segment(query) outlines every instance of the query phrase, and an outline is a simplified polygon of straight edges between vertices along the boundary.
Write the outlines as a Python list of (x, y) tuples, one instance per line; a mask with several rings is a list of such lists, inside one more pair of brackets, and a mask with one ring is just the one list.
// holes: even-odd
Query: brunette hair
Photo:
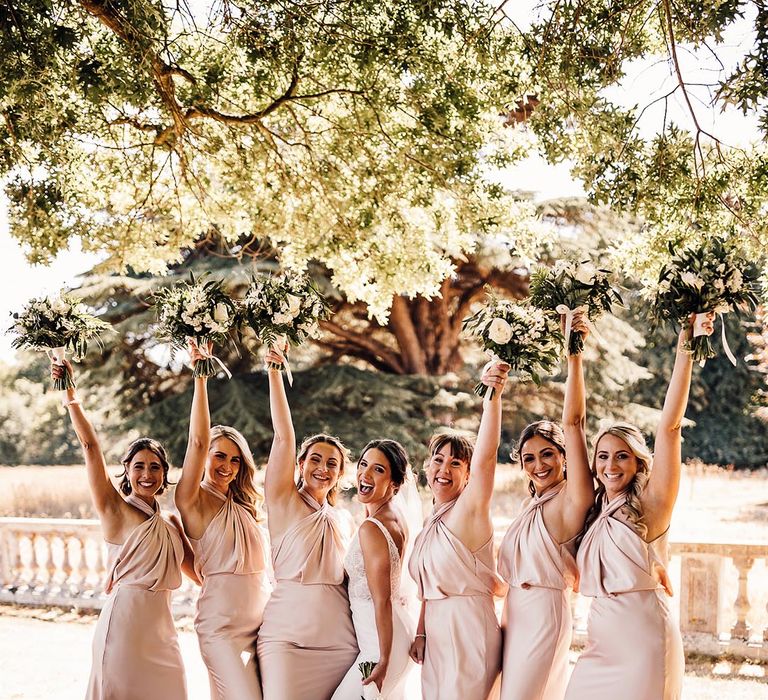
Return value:
[(241, 463), (236, 477), (229, 485), (233, 500), (247, 509), (258, 523), (263, 520), (262, 507), (264, 499), (263, 494), (260, 489), (255, 486), (254, 480), (256, 468), (255, 461), (246, 439), (240, 432), (229, 426), (216, 425), (211, 428), (209, 450), (216, 439), (227, 438), (236, 445), (240, 453)]
[(384, 454), (388, 461), (390, 466), (392, 482), (399, 488), (404, 483), (407, 471), (410, 467), (406, 450), (399, 442), (389, 439), (374, 439), (367, 443), (360, 453), (361, 460), (369, 449), (378, 449)]
[[(559, 424), (549, 420), (541, 420), (532, 423), (526, 426), (521, 433), (516, 445), (515, 450), (511, 457), (520, 461), (522, 466), (521, 452), (523, 447), (526, 442), (534, 437), (539, 437), (550, 443), (565, 457), (566, 453), (565, 442), (565, 437), (563, 429)], [(528, 485), (528, 489), (531, 496), (535, 498), (536, 492), (533, 482), (529, 480)]]
[(145, 449), (150, 451), (157, 456), (161, 464), (163, 471), (163, 481), (162, 485), (155, 494), (156, 496), (162, 494), (172, 482), (168, 481), (168, 473), (170, 468), (170, 464), (165, 450), (162, 445), (158, 441), (148, 437), (142, 437), (133, 441), (129, 446), (126, 453), (120, 460), (124, 470), (120, 476), (122, 478), (119, 484), (119, 489), (123, 494), (128, 495), (132, 494), (132, 489), (128, 475), (128, 470), (131, 462), (137, 453)]
[[(338, 437), (321, 433), (306, 438), (300, 445), (297, 455), (297, 465), (300, 467), (305, 460), (311, 448), (318, 443), (330, 444), (340, 452), (341, 458), (341, 464), (339, 472), (339, 478), (327, 494), (326, 499), (331, 506), (335, 505), (339, 488), (339, 482), (349, 460), (349, 452)], [(297, 488), (301, 488), (303, 484), (303, 478), (300, 471), (297, 483)]]

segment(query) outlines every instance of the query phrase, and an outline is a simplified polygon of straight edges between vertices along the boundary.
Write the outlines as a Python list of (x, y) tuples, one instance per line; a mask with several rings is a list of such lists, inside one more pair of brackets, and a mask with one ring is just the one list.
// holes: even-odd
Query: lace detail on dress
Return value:
[[(364, 561), (359, 539), (359, 529), (348, 550), (344, 560), (344, 566), (349, 578), (348, 593), (350, 600), (372, 600), (364, 566)], [(376, 524), (385, 536), (389, 551), (391, 567), (391, 582), (392, 600), (403, 603), (400, 592), (401, 560), (398, 550), (388, 530), (381, 522), (374, 518), (368, 518), (367, 520)]]

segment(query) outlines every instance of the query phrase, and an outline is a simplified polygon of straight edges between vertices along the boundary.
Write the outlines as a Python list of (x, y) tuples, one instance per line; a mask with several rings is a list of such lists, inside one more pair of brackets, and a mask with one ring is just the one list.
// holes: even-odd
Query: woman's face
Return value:
[(213, 440), (209, 449), (205, 473), (206, 480), (221, 492), (226, 493), (230, 485), (236, 478), (242, 466), (242, 458), (238, 446), (229, 438), (222, 436)]
[(520, 455), (522, 466), (526, 474), (533, 484), (537, 494), (541, 494), (553, 486), (561, 482), (564, 477), (563, 470), (565, 461), (563, 455), (553, 443), (538, 435), (535, 435), (522, 444)]
[(604, 486), (609, 499), (616, 496), (628, 488), (637, 473), (639, 465), (637, 458), (623, 439), (609, 433), (601, 437), (596, 447), (595, 454), (595, 466), (597, 478)]
[(436, 504), (446, 503), (456, 498), (461, 494), (469, 479), (469, 463), (453, 456), (450, 443), (447, 443), (432, 455), (425, 471), (428, 483), (433, 493)]
[(164, 474), (161, 459), (151, 450), (146, 448), (137, 452), (133, 457), (127, 467), (127, 475), (133, 493), (147, 502), (151, 504), (158, 490), (162, 488), (164, 480)]
[(376, 503), (388, 500), (394, 495), (396, 486), (392, 479), (392, 472), (390, 463), (385, 454), (377, 448), (370, 448), (361, 457), (358, 463), (357, 476), (358, 500), (364, 504)]
[(319, 503), (324, 503), (328, 493), (338, 482), (341, 474), (342, 463), (342, 455), (338, 448), (330, 443), (318, 442), (310, 447), (305, 458), (300, 464), (301, 472), (305, 490)]

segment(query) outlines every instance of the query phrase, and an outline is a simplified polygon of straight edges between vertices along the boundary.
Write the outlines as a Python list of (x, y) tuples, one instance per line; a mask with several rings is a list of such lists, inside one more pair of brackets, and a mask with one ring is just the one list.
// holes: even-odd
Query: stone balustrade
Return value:
[[(746, 658), (768, 660), (768, 551), (768, 544), (721, 542), (676, 542), (671, 544), (670, 572), (676, 594), (672, 601), (673, 608), (679, 606), (680, 625), (688, 651), (712, 655), (727, 653)], [(94, 520), (16, 518), (0, 518), (0, 603), (100, 609), (105, 599), (103, 584), (106, 574), (106, 552), (98, 522)], [(198, 588), (184, 577), (184, 583), (174, 596), (174, 610), (177, 615), (192, 615)], [(587, 600), (575, 600), (575, 643), (583, 642)]]
[[(85, 609), (101, 609), (106, 598), (103, 587), (106, 576), (107, 553), (98, 520), (32, 518), (0, 518), (0, 603), (13, 603), (23, 605), (58, 606)], [(173, 600), (174, 610), (177, 616), (192, 614), (198, 588), (184, 576), (181, 588), (175, 592)]]

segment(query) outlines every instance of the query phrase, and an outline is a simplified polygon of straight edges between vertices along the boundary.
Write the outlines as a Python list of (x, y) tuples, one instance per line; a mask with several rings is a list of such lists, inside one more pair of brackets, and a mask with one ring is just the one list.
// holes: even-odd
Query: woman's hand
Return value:
[(684, 323), (679, 335), (679, 339), (678, 348), (683, 349), (685, 343), (690, 342), (695, 335), (703, 335), (711, 336), (714, 332), (714, 327), (715, 311), (709, 311), (701, 314), (692, 313), (688, 316), (687, 323)]
[(268, 369), (271, 366), (277, 366), (281, 368), (286, 361), (288, 346), (287, 342), (282, 352), (275, 346), (271, 346), (269, 347), (265, 356), (265, 363)]
[(50, 371), (51, 379), (54, 380), (61, 379), (68, 370), (70, 374), (73, 378), (73, 367), (68, 359), (64, 358), (60, 364), (51, 359), (51, 367)]
[(195, 363), (211, 356), (213, 348), (213, 344), (212, 341), (207, 341), (202, 343), (202, 347), (194, 338), (188, 338), (188, 349), (190, 354), (191, 364), (194, 368)]
[(499, 395), (502, 393), (507, 381), (509, 372), (511, 368), (509, 364), (497, 361), (489, 363), (485, 366), (483, 373), (480, 379), (481, 383), (495, 390)]
[(374, 682), (379, 692), (381, 692), (388, 667), (388, 662), (380, 660), (375, 666), (372, 672), (367, 678), (362, 680), (362, 686), (373, 684)]
[(409, 654), (411, 659), (418, 664), (423, 664), (424, 660), (426, 638), (422, 635), (417, 635), (410, 647)]
[[(579, 333), (582, 337), (585, 341), (590, 332), (588, 320), (587, 312), (585, 307), (579, 307), (574, 310), (572, 321), (571, 330), (572, 333)], [(564, 330), (565, 324), (565, 317), (561, 315), (561, 329)]]

